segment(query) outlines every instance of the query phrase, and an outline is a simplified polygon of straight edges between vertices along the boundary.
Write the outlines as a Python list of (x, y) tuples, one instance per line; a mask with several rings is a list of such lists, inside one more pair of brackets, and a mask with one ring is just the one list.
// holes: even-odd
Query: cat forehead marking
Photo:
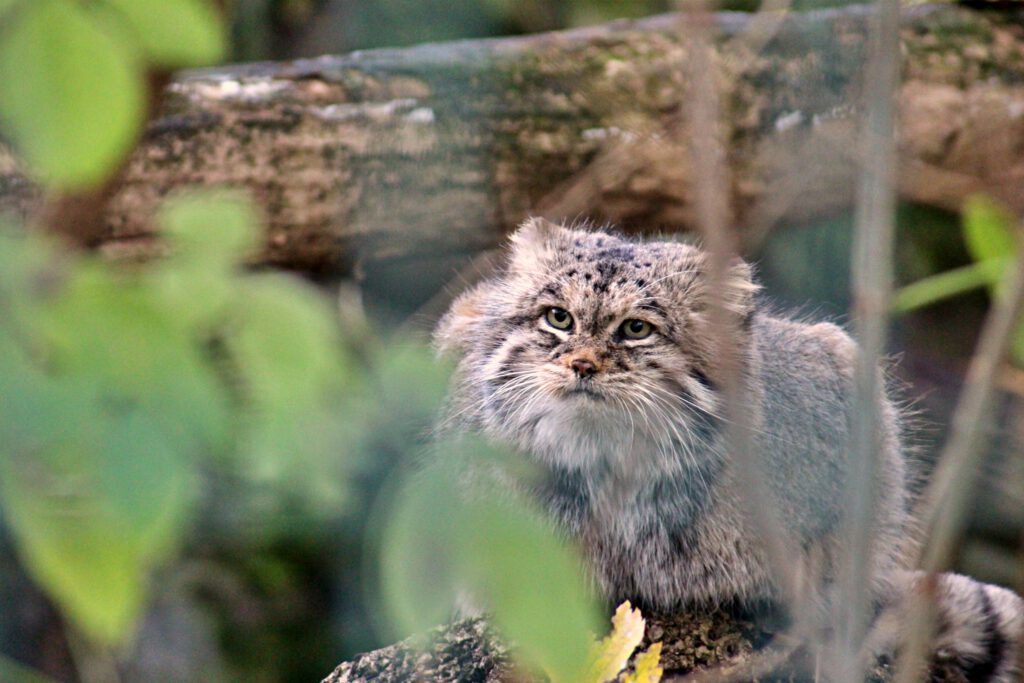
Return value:
[(538, 289), (540, 298), (550, 298), (567, 306), (589, 327), (608, 325), (617, 317), (639, 309), (645, 309), (664, 317), (667, 311), (660, 297), (662, 287), (655, 286), (669, 273), (681, 267), (685, 271), (688, 248), (683, 245), (673, 246), (639, 244), (600, 234), (571, 234), (557, 247), (548, 263), (549, 277)]
[(556, 251), (550, 265), (557, 271), (558, 276), (572, 279), (582, 273), (584, 280), (606, 284), (626, 285), (630, 280), (644, 288), (651, 274), (675, 266), (686, 267), (690, 249), (684, 245), (647, 244), (630, 242), (622, 239), (598, 233), (594, 235), (577, 236), (571, 237), (571, 245), (564, 243)]

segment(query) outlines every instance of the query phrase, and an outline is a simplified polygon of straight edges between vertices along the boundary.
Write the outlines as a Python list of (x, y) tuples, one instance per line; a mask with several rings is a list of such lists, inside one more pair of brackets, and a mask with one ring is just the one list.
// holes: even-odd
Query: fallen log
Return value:
[[(691, 93), (685, 78), (686, 43), (678, 14), (519, 38), (455, 42), (283, 63), (247, 64), (182, 74), (170, 87), (163, 114), (151, 124), (106, 215), (108, 250), (148, 253), (154, 208), (167, 193), (189, 185), (246, 187), (266, 211), (267, 239), (262, 262), (310, 272), (348, 274), (359, 257), (372, 264), (428, 257), (446, 260), (492, 247), (527, 214), (614, 221), (628, 229), (677, 230), (693, 226), (691, 169), (686, 141), (691, 138), (682, 104)], [(775, 224), (797, 222), (843, 210), (852, 204), (856, 166), (854, 138), (869, 9), (855, 7), (776, 16), (717, 14), (714, 63), (725, 112), (723, 124), (732, 174), (731, 217), (751, 245)], [(980, 12), (952, 5), (909, 9), (904, 15), (904, 80), (898, 95), (901, 113), (899, 187), (902, 198), (955, 210), (970, 193), (985, 190), (1024, 212), (1024, 28), (1020, 13)], [(9, 152), (0, 150), (0, 208), (29, 216), (39, 207), (40, 195)]]
[[(664, 670), (664, 681), (727, 681), (793, 683), (810, 680), (809, 673), (814, 670), (814, 657), (794, 642), (781, 643), (752, 621), (720, 611), (705, 613), (685, 611), (669, 615), (650, 615), (647, 620), (644, 639), (637, 652), (645, 650), (654, 642), (662, 643), (660, 664)], [(404, 683), (408, 681), (431, 681), (439, 683), (500, 683), (507, 680), (522, 683), (540, 683), (545, 680), (516, 669), (512, 652), (498, 640), (482, 619), (469, 619), (436, 628), (432, 631), (356, 657), (337, 666), (321, 683)], [(884, 683), (892, 679), (890, 663), (881, 662), (868, 671), (866, 683)]]

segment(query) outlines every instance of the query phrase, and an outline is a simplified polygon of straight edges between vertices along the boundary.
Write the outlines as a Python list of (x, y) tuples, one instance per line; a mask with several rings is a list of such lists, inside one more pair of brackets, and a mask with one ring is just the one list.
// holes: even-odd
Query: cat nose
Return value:
[(577, 358), (570, 363), (571, 367), (579, 378), (587, 378), (597, 373), (597, 369), (595, 363), (589, 360), (581, 358)]

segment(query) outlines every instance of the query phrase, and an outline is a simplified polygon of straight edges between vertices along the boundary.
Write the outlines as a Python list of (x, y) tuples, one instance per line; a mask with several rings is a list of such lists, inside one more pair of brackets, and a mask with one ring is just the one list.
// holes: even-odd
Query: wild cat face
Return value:
[[(667, 242), (643, 244), (601, 232), (572, 230), (533, 218), (513, 236), (508, 266), (499, 277), (481, 284), (457, 300), (437, 330), (440, 347), (462, 352), (461, 381), (469, 385), (476, 404), (468, 408), (486, 430), (547, 459), (566, 464), (580, 464), (646, 444), (664, 452), (692, 450), (695, 441), (706, 439), (719, 405), (714, 384), (714, 349), (707, 333), (710, 293), (706, 288), (705, 255), (693, 246)], [(746, 316), (754, 289), (746, 264), (737, 263), (721, 295), (728, 308)]]

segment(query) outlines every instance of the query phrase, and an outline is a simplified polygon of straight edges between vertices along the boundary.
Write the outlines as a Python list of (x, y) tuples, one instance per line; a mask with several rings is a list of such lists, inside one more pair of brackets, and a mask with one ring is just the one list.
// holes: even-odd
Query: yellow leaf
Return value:
[(659, 642), (653, 644), (644, 652), (638, 655), (635, 662), (635, 672), (624, 674), (620, 683), (660, 683), (664, 671), (660, 664), (660, 657), (663, 644)]
[(627, 600), (618, 607), (612, 619), (612, 632), (597, 644), (592, 663), (584, 680), (588, 683), (603, 683), (616, 680), (618, 673), (625, 668), (632, 653), (642, 641), (645, 628), (645, 622), (639, 610), (633, 608)]

